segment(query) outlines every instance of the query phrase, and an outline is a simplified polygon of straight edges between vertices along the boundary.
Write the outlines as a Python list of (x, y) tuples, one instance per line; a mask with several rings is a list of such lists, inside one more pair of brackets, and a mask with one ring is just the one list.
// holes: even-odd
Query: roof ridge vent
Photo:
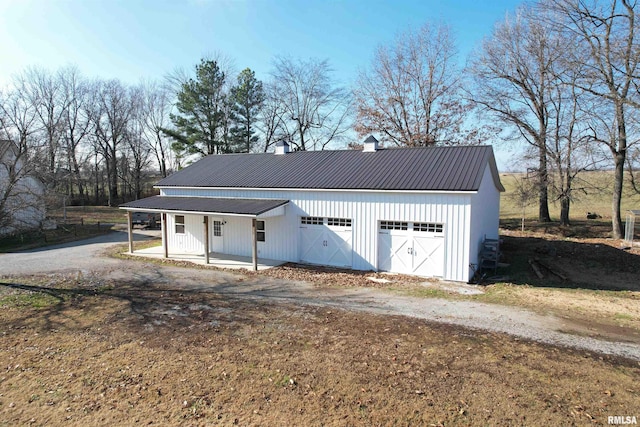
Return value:
[(374, 137), (371, 135), (367, 138), (366, 138), (363, 144), (363, 152), (376, 152), (378, 149), (378, 140)]
[(275, 148), (275, 154), (278, 155), (282, 155), (286, 154), (290, 152), (290, 147), (289, 145), (286, 141), (282, 140), (276, 143)]

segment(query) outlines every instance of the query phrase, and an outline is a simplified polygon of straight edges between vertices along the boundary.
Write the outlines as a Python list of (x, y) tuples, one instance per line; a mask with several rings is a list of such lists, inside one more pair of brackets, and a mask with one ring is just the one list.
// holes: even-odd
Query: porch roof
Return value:
[(243, 216), (256, 217), (267, 213), (285, 205), (290, 201), (286, 200), (262, 199), (230, 198), (190, 197), (167, 196), (154, 196), (133, 201), (120, 205), (120, 208), (132, 211), (167, 212), (194, 214), (220, 214), (236, 216)]

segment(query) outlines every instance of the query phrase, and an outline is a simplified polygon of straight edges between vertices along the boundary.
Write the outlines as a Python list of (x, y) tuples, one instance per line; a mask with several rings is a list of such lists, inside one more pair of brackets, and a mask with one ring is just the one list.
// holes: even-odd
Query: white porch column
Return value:
[(131, 211), (127, 211), (128, 232), (128, 236), (129, 254), (133, 254), (134, 250), (133, 249), (133, 230), (132, 232), (133, 226), (132, 213)]
[(257, 248), (257, 219), (253, 217), (252, 222), (252, 253), (253, 267), (253, 271), (257, 271), (258, 269)]
[(205, 215), (204, 218), (204, 225), (205, 241), (204, 246), (205, 260), (205, 264), (209, 264), (209, 217)]
[(167, 229), (167, 216), (166, 212), (161, 213), (162, 240), (164, 259), (168, 258), (168, 250)]

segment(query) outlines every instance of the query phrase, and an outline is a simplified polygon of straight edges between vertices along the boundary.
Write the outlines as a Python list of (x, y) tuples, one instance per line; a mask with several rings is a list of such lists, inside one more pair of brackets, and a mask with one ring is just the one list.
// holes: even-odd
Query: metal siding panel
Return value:
[(224, 252), (228, 254), (242, 256), (251, 256), (252, 252), (251, 225), (251, 218), (223, 217), (226, 222), (223, 229), (224, 237)]
[(470, 237), (470, 262), (477, 263), (477, 256), (480, 249), (480, 245), (485, 235), (489, 238), (497, 239), (499, 236), (499, 217), (500, 193), (495, 187), (492, 174), (489, 166), (487, 165), (477, 194), (470, 196), (470, 210), (472, 211), (470, 228), (471, 232)]

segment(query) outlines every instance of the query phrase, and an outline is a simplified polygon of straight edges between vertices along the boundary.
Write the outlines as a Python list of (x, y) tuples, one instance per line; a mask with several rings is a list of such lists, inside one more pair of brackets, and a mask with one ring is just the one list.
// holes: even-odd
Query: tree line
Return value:
[(637, 128), (640, 99), (638, 24), (635, 18), (636, 2), (628, 0), (542, 0), (525, 4), (499, 22), (462, 67), (453, 34), (447, 25), (434, 23), (398, 35), (394, 41), (376, 48), (370, 66), (360, 71), (353, 87), (347, 88), (335, 83), (329, 60), (277, 57), (267, 80), (261, 82), (249, 67), (237, 73), (223, 57), (204, 58), (190, 71), (175, 72), (163, 81), (128, 85), (116, 80), (95, 80), (84, 78), (75, 67), (54, 71), (31, 68), (15, 78), (11, 86), (0, 92), (0, 139), (12, 139), (33, 173), (46, 183), (49, 194), (63, 195), (78, 203), (116, 203), (145, 195), (151, 177), (163, 177), (201, 155), (268, 151), (277, 141), (287, 140), (294, 150), (320, 150), (330, 147), (358, 148), (358, 143), (347, 139), (355, 133), (359, 138), (373, 133), (386, 146), (417, 146), (479, 144), (508, 141), (526, 145), (529, 181), (535, 185), (539, 221), (551, 221), (549, 203), (560, 203), (562, 224), (569, 224), (571, 202), (583, 188), (578, 174), (598, 168), (613, 168), (615, 181), (612, 191), (612, 227), (614, 238), (622, 235), (621, 199), (624, 180), (629, 178), (637, 192), (634, 169), (640, 159), (637, 143)]

